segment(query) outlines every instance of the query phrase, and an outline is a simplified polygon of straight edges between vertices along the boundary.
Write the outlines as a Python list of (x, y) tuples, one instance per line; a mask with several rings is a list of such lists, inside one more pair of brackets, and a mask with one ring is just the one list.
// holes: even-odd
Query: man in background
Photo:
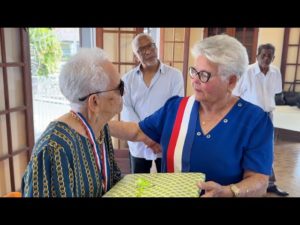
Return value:
[[(123, 79), (125, 86), (125, 94), (123, 98), (124, 104), (123, 110), (121, 113), (121, 119), (124, 121), (129, 121), (138, 122), (150, 115), (163, 106), (166, 101), (171, 97), (176, 95), (183, 96), (184, 94), (184, 83), (182, 73), (177, 69), (164, 64), (158, 59), (156, 44), (150, 35), (144, 33), (140, 33), (132, 40), (132, 48), (135, 58), (140, 64), (136, 67), (125, 74), (122, 79)], [(130, 152), (131, 170), (132, 173), (149, 173), (152, 166), (152, 161), (155, 160), (157, 172), (161, 172), (161, 154), (156, 154), (142, 142), (128, 142)]]
[[(268, 114), (273, 123), (273, 113), (272, 113), (275, 108), (275, 94), (282, 92), (282, 79), (281, 74), (279, 69), (271, 64), (275, 57), (275, 48), (271, 43), (259, 45), (257, 57), (257, 62), (248, 66), (248, 68), (246, 72), (240, 79), (233, 91), (233, 95), (239, 96), (245, 100), (257, 105), (263, 109)], [(272, 174), (269, 178), (269, 185), (266, 192), (274, 193), (280, 196), (286, 196), (290, 194), (278, 188), (275, 184), (276, 180), (273, 167), (272, 170)]]

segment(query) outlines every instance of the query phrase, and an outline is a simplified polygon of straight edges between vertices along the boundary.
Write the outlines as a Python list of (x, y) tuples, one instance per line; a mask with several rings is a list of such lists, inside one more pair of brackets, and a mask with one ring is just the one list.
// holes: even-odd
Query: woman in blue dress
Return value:
[(82, 49), (65, 64), (59, 76), (59, 82), (61, 93), (71, 102), (71, 111), (63, 115), (50, 123), (35, 145), (32, 154), (31, 159), (28, 165), (22, 181), (22, 195), (26, 197), (100, 197), (106, 192), (117, 182), (121, 179), (121, 173), (114, 159), (114, 154), (109, 129), (107, 123), (110, 119), (121, 111), (122, 107), (122, 97), (124, 90), (124, 86), (119, 74), (102, 49), (96, 48), (92, 49)]
[(232, 91), (240, 77), (246, 69), (248, 64), (248, 57), (245, 47), (234, 38), (227, 35), (217, 35), (202, 40), (195, 44), (193, 51), (195, 62), (194, 66), (189, 68), (189, 73), (194, 94), (189, 97), (173, 97), (168, 100), (163, 107), (139, 123), (111, 122), (109, 124), (113, 136), (132, 141), (145, 141), (149, 136), (153, 141), (146, 140), (147, 145), (155, 151), (159, 151), (159, 142), (162, 152), (162, 172), (203, 172), (206, 176), (206, 182), (198, 182), (198, 187), (204, 191), (203, 197), (226, 197), (263, 196), (266, 192), (268, 177), (271, 172), (273, 157), (273, 126), (267, 114), (258, 107), (242, 99), (232, 95)]

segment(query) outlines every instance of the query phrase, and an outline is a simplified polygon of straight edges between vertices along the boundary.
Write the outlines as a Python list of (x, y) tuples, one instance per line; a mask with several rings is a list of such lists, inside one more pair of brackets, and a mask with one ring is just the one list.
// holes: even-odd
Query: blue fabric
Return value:
[[(273, 126), (268, 114), (258, 107), (240, 98), (230, 111), (209, 133), (204, 135), (200, 126), (199, 113), (194, 120), (196, 127), (190, 157), (190, 170), (185, 172), (201, 172), (206, 174), (206, 181), (214, 181), (222, 185), (226, 185), (241, 181), (245, 170), (249, 170), (255, 172), (267, 175), (271, 174), (273, 158)], [(163, 107), (150, 116), (141, 121), (139, 125), (143, 132), (151, 138), (162, 145), (163, 152), (162, 167), (162, 171), (166, 172), (166, 160), (167, 150), (177, 111), (182, 97), (175, 96), (169, 99)], [(200, 137), (196, 134), (200, 132)], [(190, 121), (190, 125), (194, 122)]]

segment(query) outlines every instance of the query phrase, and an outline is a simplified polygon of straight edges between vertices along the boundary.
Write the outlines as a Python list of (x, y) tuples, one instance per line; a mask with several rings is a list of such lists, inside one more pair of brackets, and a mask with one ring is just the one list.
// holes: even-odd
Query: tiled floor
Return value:
[[(275, 150), (274, 169), (277, 181), (276, 182), (277, 186), (283, 190), (289, 192), (289, 197), (300, 197), (300, 142), (290, 142), (278, 140), (275, 145)], [(278, 197), (275, 195), (271, 194), (267, 194), (267, 197)]]

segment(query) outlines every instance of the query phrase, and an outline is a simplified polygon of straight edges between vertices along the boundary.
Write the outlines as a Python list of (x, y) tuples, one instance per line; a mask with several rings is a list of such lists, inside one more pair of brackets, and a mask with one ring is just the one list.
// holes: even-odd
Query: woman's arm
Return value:
[(238, 183), (234, 184), (237, 188), (236, 193), (233, 192), (231, 185), (223, 186), (217, 183), (212, 181), (206, 182), (200, 182), (199, 181), (198, 186), (200, 189), (205, 191), (205, 194), (201, 197), (262, 197), (266, 194), (266, 190), (268, 185), (268, 176), (263, 174), (257, 173), (251, 171), (247, 171), (244, 173), (244, 177), (242, 181)]
[(110, 130), (111, 135), (114, 137), (124, 140), (132, 141), (134, 142), (138, 141), (142, 141), (143, 137), (145, 135), (140, 129), (137, 123), (133, 122), (113, 121), (109, 121), (108, 123)]
[(269, 180), (269, 176), (263, 174), (250, 171), (246, 171), (244, 174), (243, 180), (237, 184), (236, 185), (240, 190), (240, 196), (243, 197), (260, 197), (265, 196), (268, 185)]
[(154, 153), (158, 153), (161, 152), (161, 146), (146, 135), (145, 134), (140, 128), (138, 124), (133, 122), (113, 121), (109, 121), (108, 123), (110, 130), (111, 135), (114, 137), (124, 140), (126, 140), (134, 142), (144, 142), (148, 147), (152, 149)]

